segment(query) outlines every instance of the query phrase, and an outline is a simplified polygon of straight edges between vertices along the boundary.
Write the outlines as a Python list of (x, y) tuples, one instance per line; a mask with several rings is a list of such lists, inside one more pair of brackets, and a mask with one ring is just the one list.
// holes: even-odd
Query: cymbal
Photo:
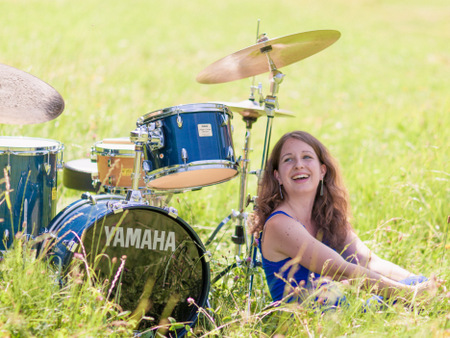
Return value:
[(65, 105), (62, 97), (55, 89), (45, 82), (30, 74), (6, 65), (0, 63), (0, 123), (7, 124), (16, 124), (20, 125), (46, 122), (54, 119), (62, 113)]
[(323, 50), (332, 44), (340, 38), (340, 32), (333, 30), (320, 30), (314, 31), (299, 33), (260, 42), (225, 57), (209, 65), (198, 74), (196, 80), (201, 83), (206, 84), (222, 83), (258, 75), (267, 72), (271, 70), (266, 54), (268, 52), (277, 69), (306, 58)]
[[(225, 105), (233, 112), (239, 113), (241, 115), (245, 117), (249, 117), (258, 118), (261, 116), (266, 115), (264, 108), (264, 106), (260, 106), (259, 103), (251, 100), (247, 100), (235, 103), (231, 102), (216, 102)], [(286, 117), (295, 117), (295, 114), (286, 110), (276, 109), (274, 112), (275, 116)]]

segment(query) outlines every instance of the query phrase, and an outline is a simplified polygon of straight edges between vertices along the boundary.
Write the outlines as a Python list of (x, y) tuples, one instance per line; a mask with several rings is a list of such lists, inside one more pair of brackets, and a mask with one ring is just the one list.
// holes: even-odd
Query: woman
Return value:
[[(337, 281), (348, 280), (362, 280), (365, 288), (387, 298), (397, 295), (401, 295), (410, 302), (416, 293), (420, 294), (430, 286), (425, 277), (415, 276), (406, 270), (377, 256), (358, 238), (348, 220), (348, 198), (337, 165), (325, 147), (315, 138), (306, 132), (294, 131), (283, 136), (274, 147), (268, 161), (260, 183), (254, 221), (251, 229), (260, 240), (259, 245), (262, 255), (262, 262), (273, 301), (285, 299), (292, 301), (294, 296), (303, 300), (307, 294), (303, 290), (312, 290), (320, 277)], [(328, 303), (334, 304), (337, 300), (330, 297)], [(326, 299), (328, 295), (318, 295)], [(414, 286), (406, 284), (418, 284)]]

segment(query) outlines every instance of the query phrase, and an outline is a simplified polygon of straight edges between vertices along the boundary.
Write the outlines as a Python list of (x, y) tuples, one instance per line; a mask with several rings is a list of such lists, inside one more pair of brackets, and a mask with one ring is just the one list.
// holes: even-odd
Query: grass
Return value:
[[(132, 1), (4, 0), (0, 2), (0, 62), (28, 72), (49, 83), (61, 93), (66, 104), (63, 114), (55, 120), (36, 125), (0, 125), (0, 135), (50, 138), (64, 143), (64, 161), (89, 157), (91, 145), (105, 138), (128, 137), (139, 117), (151, 111), (180, 104), (219, 101), (242, 101), (248, 98), (251, 78), (212, 86), (195, 83), (195, 76), (211, 62), (255, 43), (257, 19), (261, 20), (261, 32), (267, 32), (270, 38), (311, 30), (332, 29), (340, 31), (342, 36), (335, 44), (314, 56), (280, 69), (286, 75), (278, 94), (280, 107), (295, 112), (295, 119), (275, 118), (271, 140), (276, 140), (285, 132), (297, 129), (309, 131), (325, 143), (339, 161), (351, 198), (354, 226), (361, 238), (378, 254), (414, 272), (429, 276), (433, 273), (449, 281), (448, 228), (449, 202), (449, 143), (450, 107), (449, 94), (450, 57), (448, 46), (450, 35), (450, 7), (445, 0), (417, 1), (303, 1), (283, 0), (276, 3), (232, 0), (224, 2), (167, 0), (163, 2)], [(261, 275), (257, 270), (250, 314), (247, 313), (248, 274), (243, 268), (233, 270), (229, 276), (212, 286), (210, 296), (211, 310), (200, 315), (192, 334), (228, 336), (389, 336), (444, 337), (449, 335), (449, 297), (442, 289), (422, 312), (391, 304), (386, 311), (361, 314), (359, 309), (366, 296), (357, 289), (349, 289), (350, 309), (323, 315), (304, 308), (282, 308), (276, 311), (266, 306), (271, 302)], [(2, 263), (0, 326), (3, 334), (13, 336), (93, 336), (110, 334), (129, 335), (129, 326), (120, 326), (124, 317), (105, 298), (99, 303), (96, 299), (104, 290), (100, 284), (70, 282), (67, 290), (56, 285), (53, 270), (43, 260), (30, 258), (26, 249), (13, 249)], [(238, 205), (239, 178), (229, 182), (173, 196), (171, 204), (205, 242), (214, 227)], [(207, 250), (213, 253), (211, 267), (213, 276), (234, 261), (235, 245), (230, 241), (235, 227), (231, 221)], [(251, 169), (259, 169), (266, 122), (261, 117), (252, 128)], [(64, 187), (59, 173), (58, 211), (79, 198), (81, 193)], [(234, 146), (240, 156), (246, 127), (238, 114), (233, 114)], [(269, 94), (268, 75), (256, 76), (256, 83), (262, 82), (265, 95)], [(248, 193), (256, 195), (256, 178), (249, 176)]]

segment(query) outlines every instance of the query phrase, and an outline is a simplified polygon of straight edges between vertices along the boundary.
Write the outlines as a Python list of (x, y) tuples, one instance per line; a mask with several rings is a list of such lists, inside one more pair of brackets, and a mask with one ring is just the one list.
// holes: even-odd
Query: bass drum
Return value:
[[(82, 199), (68, 206), (54, 218), (49, 226), (50, 237), (56, 238), (55, 242), (45, 242), (44, 247), (66, 274), (70, 272), (72, 264), (78, 260), (74, 258), (74, 253), (86, 253), (87, 262), (101, 277), (109, 280), (110, 299), (115, 301), (126, 311), (130, 311), (133, 319), (141, 319), (136, 330), (142, 332), (161, 324), (169, 317), (175, 318), (177, 322), (185, 322), (193, 325), (197, 318), (197, 307), (189, 302), (193, 301), (202, 308), (206, 304), (210, 286), (209, 263), (205, 256), (205, 249), (199, 238), (191, 227), (179, 217), (159, 208), (138, 204), (128, 205), (122, 197), (115, 195), (94, 195), (84, 194)], [(177, 331), (170, 331), (166, 334), (180, 337), (186, 332), (184, 328)]]

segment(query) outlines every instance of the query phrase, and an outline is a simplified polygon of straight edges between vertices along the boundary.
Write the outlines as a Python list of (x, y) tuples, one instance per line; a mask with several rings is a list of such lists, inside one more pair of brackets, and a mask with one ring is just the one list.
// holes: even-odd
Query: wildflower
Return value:
[(187, 300), (188, 303), (192, 305), (193, 303), (194, 305), (195, 301), (192, 297), (188, 297)]

